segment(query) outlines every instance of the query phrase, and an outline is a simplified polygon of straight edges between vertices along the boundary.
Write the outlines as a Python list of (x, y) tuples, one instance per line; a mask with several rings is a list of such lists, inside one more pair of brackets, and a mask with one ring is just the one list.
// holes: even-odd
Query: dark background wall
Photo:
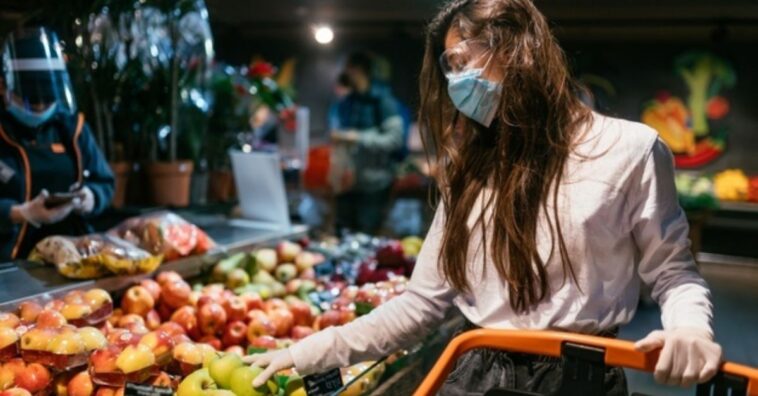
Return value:
[[(673, 63), (676, 56), (690, 50), (707, 50), (730, 61), (737, 72), (737, 86), (722, 93), (731, 101), (731, 111), (725, 121), (729, 131), (726, 154), (702, 170), (715, 171), (730, 167), (740, 167), (749, 172), (758, 172), (758, 156), (754, 153), (758, 145), (758, 72), (758, 56), (755, 45), (743, 42), (719, 43), (708, 40), (681, 43), (666, 41), (658, 44), (654, 41), (613, 43), (570, 40), (563, 44), (577, 75), (590, 72), (608, 79), (614, 85), (616, 96), (602, 97), (600, 110), (612, 115), (636, 121), (640, 119), (643, 104), (663, 89), (684, 99), (687, 94), (686, 86), (674, 70)], [(332, 86), (348, 53), (355, 50), (369, 50), (387, 58), (392, 65), (392, 85), (396, 96), (415, 109), (418, 102), (417, 81), (423, 50), (423, 39), (419, 36), (400, 33), (381, 38), (353, 39), (340, 38), (327, 47), (315, 45), (310, 38), (249, 41), (242, 46), (218, 42), (218, 58), (239, 65), (248, 62), (252, 54), (261, 55), (277, 64), (294, 55), (298, 59), (296, 81), (299, 103), (311, 108), (312, 130), (316, 137), (325, 133), (327, 108), (333, 99)]]

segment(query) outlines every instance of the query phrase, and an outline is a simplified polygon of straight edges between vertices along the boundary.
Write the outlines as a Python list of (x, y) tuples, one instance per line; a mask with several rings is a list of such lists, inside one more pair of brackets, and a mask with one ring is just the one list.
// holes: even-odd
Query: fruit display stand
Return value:
[[(53, 267), (21, 260), (0, 271), (0, 389), (21, 396), (32, 395), (122, 395), (126, 383), (171, 387), (181, 395), (193, 394), (191, 387), (210, 381), (217, 395), (249, 394), (234, 382), (249, 383), (250, 370), (226, 378), (237, 361), (226, 356), (284, 347), (323, 328), (347, 323), (403, 292), (422, 241), (416, 237), (397, 242), (358, 234), (308, 243), (304, 226), (280, 230), (253, 228), (243, 223), (228, 222), (201, 225), (218, 246), (206, 254), (163, 263), (156, 274), (108, 277), (90, 281), (73, 281), (63, 278)], [(346, 368), (337, 373), (345, 384), (342, 395), (399, 394), (411, 392), (458, 326), (459, 316), (454, 315), (417, 346), (377, 362), (366, 362)], [(293, 373), (281, 373), (268, 387), (279, 391), (264, 395), (305, 395), (303, 381)]]

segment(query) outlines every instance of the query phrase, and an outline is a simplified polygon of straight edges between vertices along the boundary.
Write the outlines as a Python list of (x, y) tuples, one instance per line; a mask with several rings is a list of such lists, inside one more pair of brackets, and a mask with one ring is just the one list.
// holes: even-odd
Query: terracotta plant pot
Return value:
[(150, 163), (145, 166), (145, 170), (149, 183), (152, 204), (179, 207), (184, 207), (189, 205), (190, 199), (190, 189), (192, 172), (194, 167), (192, 161), (178, 161), (174, 162), (160, 162)]
[(132, 162), (121, 161), (119, 162), (110, 162), (109, 164), (115, 179), (113, 197), (111, 203), (112, 207), (119, 209), (124, 206), (126, 200), (127, 190), (127, 186), (132, 168)]
[(229, 170), (217, 170), (210, 173), (208, 192), (208, 199), (212, 202), (228, 202), (236, 196), (236, 188), (233, 173)]

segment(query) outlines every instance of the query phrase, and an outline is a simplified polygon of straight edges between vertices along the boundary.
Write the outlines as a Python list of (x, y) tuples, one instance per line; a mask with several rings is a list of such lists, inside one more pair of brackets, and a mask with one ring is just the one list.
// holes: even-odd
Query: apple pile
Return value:
[[(259, 388), (253, 388), (250, 383), (262, 372), (261, 368), (245, 365), (239, 355), (232, 353), (227, 353), (215, 357), (205, 363), (203, 367), (190, 374), (179, 384), (176, 394), (178, 396), (195, 396), (204, 395), (227, 396), (265, 396), (283, 394), (287, 396), (305, 395), (302, 385), (302, 380), (295, 379), (295, 377), (289, 377), (280, 394), (279, 382), (271, 380)], [(293, 388), (303, 390), (300, 394), (289, 390)]]

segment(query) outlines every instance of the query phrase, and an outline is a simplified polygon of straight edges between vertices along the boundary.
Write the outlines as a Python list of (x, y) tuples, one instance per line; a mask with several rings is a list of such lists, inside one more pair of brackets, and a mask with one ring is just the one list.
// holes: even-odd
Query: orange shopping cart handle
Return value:
[[(463, 333), (452, 340), (413, 396), (424, 396), (436, 394), (458, 357), (470, 350), (478, 348), (493, 348), (511, 352), (560, 357), (563, 344), (568, 343), (605, 349), (604, 360), (606, 365), (650, 372), (654, 371), (659, 351), (645, 353), (635, 350), (633, 342), (610, 338), (555, 331), (539, 331), (478, 329)], [(724, 373), (747, 378), (747, 396), (758, 396), (758, 369), (728, 362), (722, 364), (720, 371)]]

